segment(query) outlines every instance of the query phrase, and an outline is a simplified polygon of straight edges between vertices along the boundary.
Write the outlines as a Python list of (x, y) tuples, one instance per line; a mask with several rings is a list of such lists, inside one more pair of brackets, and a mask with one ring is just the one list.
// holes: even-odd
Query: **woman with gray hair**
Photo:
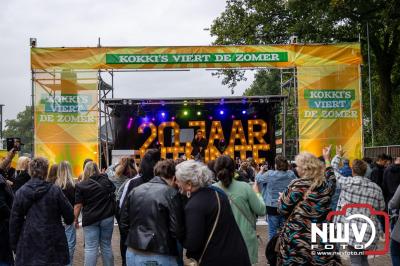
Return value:
[(183, 245), (187, 250), (186, 254), (188, 258), (196, 261), (201, 265), (250, 265), (250, 261), (245, 242), (237, 225), (231, 209), (229, 201), (225, 193), (218, 188), (210, 186), (213, 179), (213, 174), (206, 165), (200, 162), (192, 160), (189, 160), (176, 165), (176, 182), (182, 194), (186, 195), (188, 201), (184, 209), (186, 233)]
[(67, 265), (69, 262), (69, 254), (66, 236), (62, 222), (62, 218), (66, 224), (72, 224), (74, 218), (72, 206), (62, 192), (61, 188), (45, 181), (49, 165), (47, 159), (40, 157), (35, 157), (29, 164), (29, 172), (31, 179), (17, 191), (11, 212), (10, 223), (10, 242), (11, 246), (16, 253), (15, 265)]

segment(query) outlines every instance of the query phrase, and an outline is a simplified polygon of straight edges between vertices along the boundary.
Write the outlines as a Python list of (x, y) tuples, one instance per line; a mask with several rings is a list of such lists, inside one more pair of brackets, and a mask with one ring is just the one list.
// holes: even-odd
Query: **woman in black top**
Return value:
[(85, 166), (82, 181), (76, 184), (75, 201), (75, 205), (74, 209), (75, 215), (75, 226), (79, 228), (78, 217), (82, 208), (82, 223), (84, 234), (85, 248), (85, 266), (95, 266), (97, 262), (98, 249), (100, 245), (100, 248), (104, 266), (114, 265), (114, 259), (111, 246), (111, 241), (114, 225), (115, 203), (115, 187), (106, 175), (100, 174), (97, 164), (94, 162), (88, 162)]
[[(75, 184), (71, 166), (68, 161), (61, 161), (58, 167), (57, 174), (57, 178), (54, 184), (61, 188), (64, 194), (73, 207), (75, 203)], [(73, 264), (73, 258), (76, 242), (76, 232), (74, 224), (69, 225), (65, 225), (65, 232), (67, 239), (69, 252), (70, 262), (69, 266)]]
[[(222, 190), (209, 186), (212, 181), (212, 173), (207, 166), (200, 162), (190, 160), (181, 163), (176, 166), (176, 174), (177, 184), (183, 194), (187, 196), (188, 201), (184, 209), (185, 213), (185, 219), (186, 233), (183, 245), (187, 250), (186, 256), (200, 262), (201, 260), (201, 265), (235, 265), (239, 266), (246, 265), (250, 265), (250, 261), (245, 242), (237, 225), (230, 206), (229, 200)], [(214, 232), (211, 234), (216, 219), (218, 219)], [(211, 235), (210, 241), (207, 246), (207, 241)], [(220, 207), (218, 203), (218, 197), (220, 202)], [(218, 210), (220, 211), (218, 216)]]

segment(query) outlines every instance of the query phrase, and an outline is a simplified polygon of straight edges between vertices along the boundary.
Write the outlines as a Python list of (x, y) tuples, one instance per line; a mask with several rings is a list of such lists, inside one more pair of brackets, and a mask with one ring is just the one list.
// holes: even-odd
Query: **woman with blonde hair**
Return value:
[(114, 259), (111, 245), (111, 241), (114, 225), (115, 203), (115, 187), (105, 174), (101, 174), (96, 163), (92, 161), (85, 164), (82, 181), (76, 184), (75, 203), (74, 209), (75, 217), (75, 226), (79, 227), (78, 218), (82, 208), (82, 224), (84, 235), (84, 252), (85, 256), (84, 263), (85, 266), (95, 266), (97, 263), (98, 248), (100, 248), (104, 266), (109, 266), (114, 265)]
[[(54, 184), (62, 189), (62, 191), (72, 206), (74, 206), (75, 202), (75, 186), (74, 177), (72, 173), (72, 169), (70, 163), (67, 161), (62, 161), (58, 166), (57, 171), (57, 175)], [(65, 232), (67, 239), (69, 252), (70, 262), (69, 266), (73, 264), (73, 258), (76, 242), (76, 230), (74, 224), (70, 225), (65, 225)]]
[(301, 152), (295, 159), (298, 174), (300, 178), (293, 180), (285, 191), (281, 194), (278, 203), (278, 212), (286, 218), (286, 221), (279, 236), (280, 242), (278, 256), (281, 265), (340, 265), (340, 257), (333, 255), (318, 255), (321, 254), (326, 254), (322, 248), (317, 248), (311, 249), (311, 223), (315, 223), (320, 224), (326, 221), (326, 217), (330, 210), (330, 206), (331, 198), (335, 190), (336, 182), (333, 175), (329, 175), (329, 179), (325, 178), (325, 166), (317, 157), (307, 152)]
[(30, 160), (30, 158), (25, 156), (20, 156), (17, 162), (16, 169), (16, 173), (15, 182), (13, 186), (13, 188), (14, 192), (15, 192), (27, 182), (29, 181), (30, 177), (30, 176), (28, 173), (28, 168)]

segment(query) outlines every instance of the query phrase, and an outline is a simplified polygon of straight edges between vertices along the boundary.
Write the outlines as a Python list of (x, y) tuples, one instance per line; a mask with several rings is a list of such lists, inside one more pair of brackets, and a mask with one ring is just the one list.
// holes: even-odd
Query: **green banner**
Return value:
[(189, 63), (236, 63), (273, 62), (288, 62), (288, 52), (256, 52), (254, 53), (210, 53), (188, 54), (106, 54), (106, 63), (109, 64), (166, 64)]

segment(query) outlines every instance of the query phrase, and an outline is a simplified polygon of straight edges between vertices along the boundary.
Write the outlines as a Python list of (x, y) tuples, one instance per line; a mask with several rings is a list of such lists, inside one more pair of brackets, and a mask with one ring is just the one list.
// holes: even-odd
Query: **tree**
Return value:
[(279, 70), (273, 69), (269, 69), (271, 70), (261, 70), (256, 73), (254, 81), (251, 85), (244, 93), (244, 95), (248, 96), (265, 95), (279, 95), (280, 93), (280, 77)]
[(21, 142), (25, 144), (21, 149), (22, 153), (32, 153), (33, 133), (32, 109), (31, 106), (26, 106), (25, 110), (19, 113), (18, 114), (16, 119), (6, 120), (5, 123), (4, 137), (17, 137), (21, 138)]
[[(363, 1), (349, 0), (251, 0), (228, 0), (225, 11), (214, 21), (211, 27), (211, 35), (216, 36), (215, 44), (252, 44), (266, 44), (287, 43), (290, 37), (296, 34), (301, 42), (306, 43), (312, 42), (321, 43), (328, 43), (361, 41), (362, 53), (365, 62), (367, 62), (367, 24), (371, 50), (371, 67), (373, 76), (371, 85), (377, 85), (373, 89), (377, 99), (374, 115), (376, 119), (377, 139), (381, 144), (387, 144), (396, 140), (390, 135), (400, 131), (397, 126), (398, 122), (393, 121), (393, 112), (398, 110), (393, 105), (393, 99), (399, 95), (400, 87), (400, 0), (367, 0)], [(366, 84), (366, 73), (363, 72), (363, 84)]]

